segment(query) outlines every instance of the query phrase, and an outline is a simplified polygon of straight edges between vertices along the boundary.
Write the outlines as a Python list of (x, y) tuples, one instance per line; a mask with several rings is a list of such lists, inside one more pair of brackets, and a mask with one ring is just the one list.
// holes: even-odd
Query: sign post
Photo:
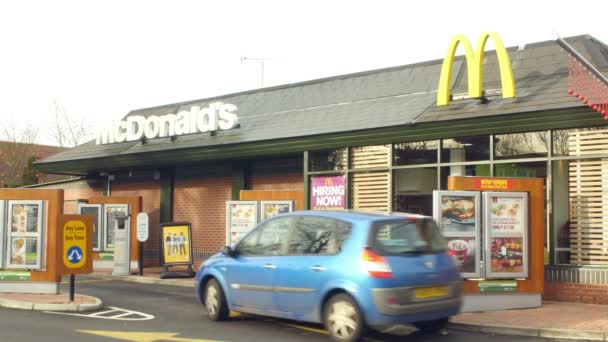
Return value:
[(148, 240), (149, 236), (149, 217), (147, 213), (142, 212), (137, 215), (136, 219), (137, 227), (137, 239), (139, 242), (139, 275), (143, 277), (143, 273), (144, 255), (143, 257), (144, 242)]
[(70, 274), (69, 299), (74, 302), (75, 278), (76, 274), (92, 273), (92, 241), (93, 217), (89, 215), (63, 215), (61, 219), (63, 252), (63, 258), (64, 274)]

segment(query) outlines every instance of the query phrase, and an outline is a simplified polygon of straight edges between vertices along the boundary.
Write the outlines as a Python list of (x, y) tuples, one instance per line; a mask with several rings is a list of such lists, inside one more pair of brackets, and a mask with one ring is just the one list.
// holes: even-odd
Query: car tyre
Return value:
[(213, 321), (222, 321), (228, 319), (229, 312), (224, 294), (222, 289), (216, 279), (211, 279), (205, 284), (204, 299), (204, 305), (206, 309), (207, 313), (209, 319)]
[(425, 334), (434, 334), (438, 333), (447, 328), (448, 323), (450, 318), (446, 317), (440, 319), (428, 321), (416, 322), (412, 324), (422, 333)]
[(363, 316), (357, 304), (352, 297), (346, 294), (338, 294), (331, 297), (324, 306), (323, 315), (323, 322), (332, 340), (342, 342), (352, 342), (361, 340), (365, 331), (365, 325)]

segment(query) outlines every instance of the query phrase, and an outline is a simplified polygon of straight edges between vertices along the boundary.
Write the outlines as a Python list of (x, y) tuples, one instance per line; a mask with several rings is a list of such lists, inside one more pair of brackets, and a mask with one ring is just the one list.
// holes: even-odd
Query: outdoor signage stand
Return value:
[(143, 277), (144, 260), (144, 256), (143, 252), (144, 248), (144, 242), (148, 240), (149, 236), (149, 217), (147, 213), (142, 212), (137, 215), (136, 221), (137, 229), (137, 239), (139, 243), (139, 254), (138, 263), (139, 275)]
[(93, 268), (93, 236), (93, 216), (87, 215), (63, 215), (61, 218), (62, 246), (63, 274), (70, 274), (69, 295), (70, 302), (74, 302), (75, 282), (75, 275), (80, 274), (91, 273)]
[(447, 241), (447, 248), (448, 253), (459, 267), (463, 278), (478, 278), (482, 275), (481, 264), (481, 257), (482, 251), (481, 244), (482, 240), (481, 235), (481, 210), (480, 193), (472, 191), (433, 191), (434, 205), (434, 217)]
[[(163, 270), (160, 276), (161, 279), (170, 278), (190, 278), (194, 277), (195, 273), (192, 269), (193, 258), (192, 257), (192, 243), (191, 223), (165, 223), (160, 225), (161, 231), (161, 263)], [(169, 271), (170, 266), (187, 266), (187, 271)]]
[(465, 236), (445, 229), (447, 223), (449, 228), (454, 218), (458, 221), (466, 220), (472, 213), (458, 217), (468, 208), (473, 206), (469, 203), (454, 204), (455, 201), (470, 201), (474, 202), (476, 224), (481, 227), (475, 238), (475, 245), (482, 262), (476, 257), (476, 271), (481, 267), (480, 272), (462, 272), (464, 299), (462, 312), (541, 307), (542, 303), (542, 294), (544, 286), (545, 198), (544, 179), (536, 178), (448, 177), (448, 191), (435, 191), (434, 213), (436, 218), (444, 230), (444, 234), (449, 241), (448, 252), (457, 259), (464, 257), (460, 253), (465, 244), (458, 242), (456, 246), (451, 240), (455, 237), (464, 241), (473, 236)]

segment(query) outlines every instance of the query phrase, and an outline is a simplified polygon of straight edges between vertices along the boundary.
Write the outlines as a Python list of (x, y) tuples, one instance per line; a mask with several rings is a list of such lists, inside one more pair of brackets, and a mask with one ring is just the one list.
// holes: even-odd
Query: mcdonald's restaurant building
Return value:
[[(502, 45), (496, 40), (497, 51), (472, 51), (465, 41), (460, 41), (468, 55), (452, 58), (457, 42), (448, 47), (447, 58), (419, 63), (328, 78), (131, 111), (120, 124), (99, 131), (95, 140), (36, 163), (41, 172), (79, 176), (76, 180), (41, 185), (42, 188), (64, 188), (66, 213), (75, 211), (76, 205), (92, 198), (108, 197), (118, 199), (139, 196), (141, 209), (150, 216), (150, 238), (143, 247), (147, 266), (159, 264), (161, 222), (191, 222), (194, 264), (198, 264), (215, 253), (226, 243), (226, 201), (252, 199), (294, 200), (296, 209), (311, 208), (311, 179), (318, 177), (344, 176), (344, 208), (433, 214), (433, 190), (447, 190), (449, 176), (473, 176), (512, 178), (540, 178), (544, 180), (545, 206), (543, 225), (545, 254), (544, 299), (608, 304), (608, 125), (601, 113), (608, 98), (601, 99), (608, 70), (608, 46), (588, 35), (566, 38), (567, 48), (555, 40), (508, 48), (501, 54)], [(474, 58), (481, 58), (481, 70), (475, 66)], [(104, 247), (101, 242), (97, 248), (102, 255)], [(582, 72), (594, 77), (584, 80)]]

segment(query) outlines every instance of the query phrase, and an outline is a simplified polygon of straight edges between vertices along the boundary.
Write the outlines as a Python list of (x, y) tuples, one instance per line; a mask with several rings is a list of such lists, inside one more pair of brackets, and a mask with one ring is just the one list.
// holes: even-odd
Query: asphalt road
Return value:
[[(58, 341), (75, 342), (88, 341), (97, 342), (120, 341), (136, 341), (143, 342), (166, 341), (188, 342), (219, 341), (249, 342), (256, 341), (280, 342), (303, 341), (328, 341), (327, 336), (321, 332), (322, 326), (251, 316), (240, 316), (225, 322), (218, 323), (209, 321), (204, 317), (201, 305), (196, 303), (192, 288), (182, 287), (130, 283), (114, 280), (77, 277), (76, 293), (87, 294), (102, 298), (105, 308), (87, 316), (78, 316), (0, 308), (0, 341), (18, 342), (23, 341)], [(414, 333), (406, 336), (393, 334), (373, 334), (366, 341), (421, 341), (425, 342), (438, 341), (462, 342), (479, 341), (503, 342), (512, 341), (548, 341), (546, 339), (477, 334), (457, 331), (449, 331), (444, 335), (424, 336)]]

